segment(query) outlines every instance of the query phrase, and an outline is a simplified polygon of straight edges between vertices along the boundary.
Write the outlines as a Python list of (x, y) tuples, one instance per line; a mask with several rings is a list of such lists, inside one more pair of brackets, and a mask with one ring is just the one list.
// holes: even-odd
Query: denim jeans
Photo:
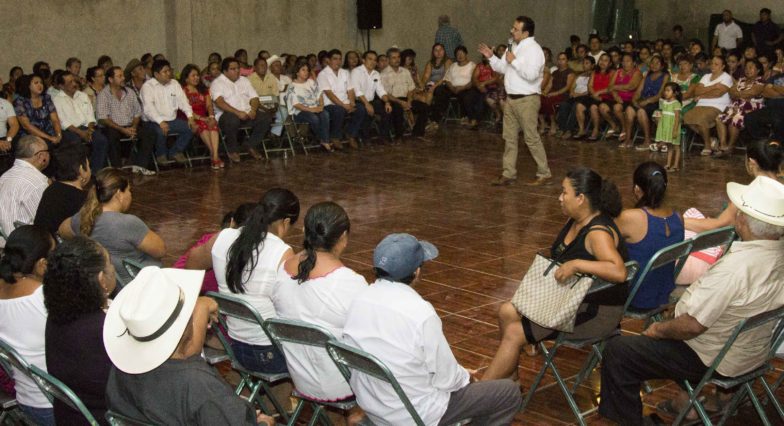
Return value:
[(270, 374), (274, 374), (288, 372), (284, 356), (273, 345), (267, 346), (253, 345), (235, 340), (232, 344), (232, 349), (237, 360), (242, 366), (249, 370)]
[[(325, 106), (325, 110), (328, 111), (330, 119), (330, 135), (331, 139), (343, 139), (343, 123), (347, 113), (343, 107), (333, 104)], [(367, 115), (367, 111), (362, 103), (356, 103), (356, 110), (351, 115), (347, 131), (349, 137), (356, 138), (358, 137), (363, 123)]]
[(168, 122), (169, 128), (169, 134), (174, 133), (178, 134), (177, 138), (171, 149), (167, 148), (166, 140), (167, 138), (160, 127), (157, 123), (151, 123), (151, 126), (154, 130), (156, 135), (155, 148), (155, 152), (157, 156), (167, 155), (172, 156), (177, 153), (184, 152), (193, 136), (193, 133), (189, 126), (187, 121), (180, 119), (176, 119)]
[[(106, 166), (107, 155), (108, 155), (109, 142), (102, 129), (96, 128), (89, 143), (90, 151), (90, 166), (92, 173), (96, 173)], [(64, 130), (62, 133), (62, 141), (67, 144), (83, 143), (78, 134), (69, 130)], [(85, 125), (79, 128), (85, 131), (88, 129)]]
[(55, 422), (53, 408), (41, 408), (23, 405), (19, 403), (19, 407), (28, 419), (32, 421), (35, 425), (40, 426), (55, 426)]
[(301, 111), (293, 117), (296, 123), (307, 123), (312, 131), (317, 137), (320, 142), (329, 142), (330, 128), (330, 116), (326, 109), (317, 114), (312, 112)]

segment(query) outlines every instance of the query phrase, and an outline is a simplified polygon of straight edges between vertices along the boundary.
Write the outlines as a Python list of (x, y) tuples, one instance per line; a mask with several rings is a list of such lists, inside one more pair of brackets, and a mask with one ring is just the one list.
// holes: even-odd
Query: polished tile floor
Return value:
[[(347, 209), (352, 222), (351, 237), (343, 262), (372, 281), (372, 249), (384, 235), (394, 232), (407, 232), (437, 244), (442, 255), (424, 267), (423, 280), (417, 289), (436, 309), (443, 318), (444, 331), (457, 359), (468, 369), (485, 369), (499, 344), (496, 312), (500, 302), (510, 299), (537, 250), (548, 247), (565, 220), (558, 203), (560, 181), (570, 167), (586, 164), (617, 183), (627, 205), (632, 205), (631, 177), (636, 164), (649, 159), (666, 162), (666, 154), (621, 150), (609, 142), (586, 144), (545, 139), (555, 185), (531, 188), (518, 183), (505, 188), (489, 187), (489, 182), (499, 175), (503, 141), (497, 133), (467, 131), (454, 126), (443, 129), (426, 141), (412, 140), (398, 146), (380, 146), (369, 142), (359, 151), (335, 154), (315, 153), (242, 163), (217, 172), (205, 166), (167, 171), (150, 178), (136, 178), (133, 186), (134, 202), (131, 210), (162, 235), (168, 247), (165, 263), (169, 265), (203, 234), (216, 230), (224, 213), (245, 202), (258, 200), (263, 192), (272, 187), (287, 187), (300, 197), (303, 214), (312, 203), (332, 199)], [(670, 177), (668, 200), (681, 211), (694, 205), (708, 214), (717, 214), (727, 199), (724, 190), (726, 181), (748, 182), (740, 153), (730, 159), (715, 160), (692, 155), (687, 158), (685, 170)], [(527, 411), (518, 415), (519, 424), (569, 424), (575, 420), (549, 372)], [(575, 396), (581, 409), (587, 410), (597, 404), (598, 372), (579, 388)], [(564, 377), (576, 374), (586, 352), (564, 349), (556, 359)], [(542, 357), (521, 356), (519, 370), (522, 384), (528, 387), (542, 364)], [(656, 391), (644, 397), (647, 412), (659, 401), (673, 394), (674, 383), (654, 383)], [(521, 149), (519, 171), (521, 180), (532, 178), (535, 168), (525, 149)], [(287, 239), (293, 246), (301, 247), (301, 222)], [(623, 322), (624, 333), (640, 332), (640, 322)], [(753, 424), (757, 419), (753, 411), (744, 412), (744, 424)], [(587, 419), (596, 425), (604, 422), (595, 414)], [(784, 364), (779, 364), (775, 374), (780, 374)]]

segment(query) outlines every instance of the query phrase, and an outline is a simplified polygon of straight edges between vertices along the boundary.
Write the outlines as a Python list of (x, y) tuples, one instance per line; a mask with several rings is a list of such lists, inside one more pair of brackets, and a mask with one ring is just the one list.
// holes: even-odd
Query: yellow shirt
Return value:
[(268, 72), (263, 79), (255, 72), (247, 77), (251, 83), (252, 86), (259, 96), (278, 96), (278, 82), (276, 77), (272, 74)]
[[(728, 253), (719, 260), (703, 277), (688, 288), (676, 306), (675, 316), (689, 314), (707, 329), (704, 333), (686, 342), (697, 354), (705, 365), (709, 366), (721, 350), (740, 321), (784, 306), (784, 241), (756, 240), (747, 242), (735, 242)], [(716, 370), (724, 376), (735, 377), (755, 369), (765, 361), (768, 353), (773, 324), (741, 333)]]

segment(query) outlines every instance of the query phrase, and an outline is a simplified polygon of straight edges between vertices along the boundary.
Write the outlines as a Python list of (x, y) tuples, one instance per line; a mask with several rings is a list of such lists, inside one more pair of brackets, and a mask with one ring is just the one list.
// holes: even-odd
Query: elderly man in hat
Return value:
[(259, 423), (274, 425), (274, 419), (254, 412), (253, 408), (233, 392), (226, 382), (200, 356), (208, 326), (216, 318), (218, 306), (213, 299), (199, 296), (204, 271), (162, 269), (153, 266), (142, 269), (137, 277), (120, 291), (107, 312), (103, 332), (104, 345), (113, 365), (106, 387), (107, 406), (111, 410), (140, 421), (155, 424), (208, 425), (255, 425)]
[[(383, 239), (374, 250), (374, 263), (377, 281), (361, 293), (351, 304), (343, 331), (343, 341), (381, 359), (395, 376), (425, 424), (452, 424), (470, 417), (475, 424), (500, 425), (509, 424), (519, 409), (521, 398), (519, 386), (509, 379), (476, 382), (468, 371), (457, 362), (443, 333), (441, 321), (432, 305), (423, 299), (414, 289), (418, 283), (423, 263), (437, 257), (439, 251), (431, 243), (420, 241), (408, 234), (392, 234)], [(413, 425), (413, 420), (390, 386), (362, 374), (356, 374), (351, 377), (351, 387), (359, 404), (375, 424)]]
[[(621, 336), (611, 339), (605, 347), (601, 375), (601, 401), (599, 411), (602, 416), (625, 425), (643, 423), (640, 387), (645, 380), (666, 378), (681, 383), (684, 379), (695, 382), (700, 380), (741, 320), (784, 306), (784, 185), (769, 177), (759, 176), (748, 186), (732, 183), (727, 184), (728, 197), (739, 210), (735, 223), (736, 230), (742, 241), (735, 242), (730, 249), (703, 277), (688, 288), (676, 306), (674, 319), (652, 323), (640, 336)], [(740, 335), (716, 370), (719, 375), (736, 377), (752, 371), (766, 361), (773, 326), (758, 328)], [(678, 413), (688, 402), (688, 395), (682, 391), (674, 400), (661, 402), (658, 408), (667, 414)], [(696, 413), (692, 411), (686, 419), (696, 419)]]

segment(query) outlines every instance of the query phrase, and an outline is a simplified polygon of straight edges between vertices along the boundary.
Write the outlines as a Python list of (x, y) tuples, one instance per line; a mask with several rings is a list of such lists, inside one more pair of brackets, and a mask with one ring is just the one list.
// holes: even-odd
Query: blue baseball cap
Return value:
[(376, 247), (374, 251), (374, 267), (385, 271), (390, 279), (397, 280), (406, 278), (414, 274), (416, 270), (426, 261), (434, 260), (438, 255), (438, 249), (432, 244), (426, 241), (420, 241), (411, 235), (404, 233), (398, 233), (386, 236)]

